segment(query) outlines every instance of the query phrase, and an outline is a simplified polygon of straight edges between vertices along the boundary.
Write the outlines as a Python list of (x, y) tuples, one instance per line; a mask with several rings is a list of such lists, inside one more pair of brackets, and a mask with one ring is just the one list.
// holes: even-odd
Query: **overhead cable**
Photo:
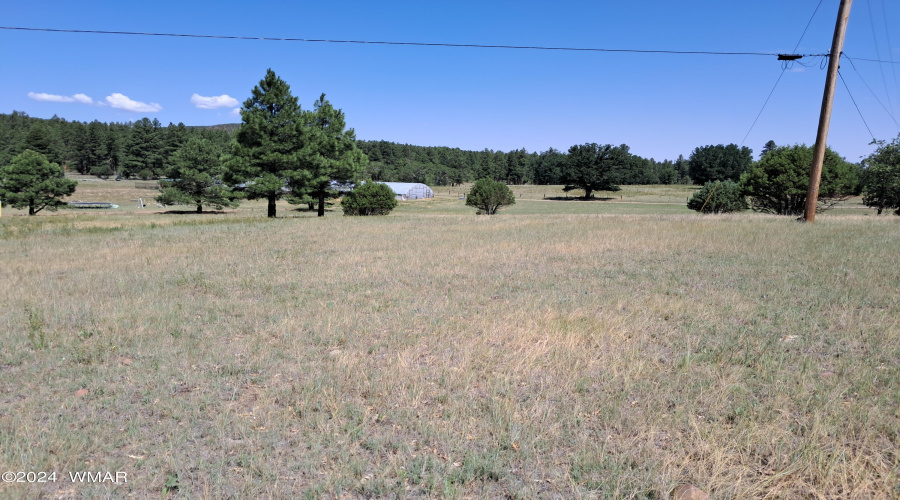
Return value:
[[(872, 13), (871, 0), (867, 0), (866, 4), (867, 4), (872, 34), (877, 58), (881, 60), (881, 58), (878, 40), (875, 31), (875, 26)], [(884, 70), (884, 64), (879, 64), (879, 67), (889, 107), (892, 109), (893, 105), (886, 81)], [(891, 53), (891, 47), (888, 45), (888, 52)], [(892, 117), (893, 119), (893, 113), (891, 113)]]
[[(216, 39), (247, 40), (352, 44), (437, 47), (476, 48), (511, 49), (563, 51), (658, 54), (695, 55), (740, 56), (778, 56), (778, 53), (770, 52), (710, 51), (697, 51), (654, 49), (628, 49), (538, 46), (475, 44), (413, 42), (362, 40), (262, 37), (217, 35), (186, 34), (118, 31), (63, 29), (0, 26), (0, 29), (45, 32), (92, 34), (174, 37)], [(799, 54), (803, 56), (819, 56), (824, 54)]]
[[(890, 64), (896, 64), (894, 65), (900, 64), (900, 61), (894, 62), (896, 61), (889, 61), (877, 59), (867, 58), (853, 57), (857, 61), (862, 61), (879, 63)], [(846, 55), (846, 52), (841, 53), (845, 55)]]
[(890, 67), (892, 71), (894, 82), (894, 86), (899, 88), (898, 83), (896, 71), (896, 66), (894, 62), (893, 52), (891, 42), (888, 26), (886, 8), (885, 10), (884, 0), (882, 0), (881, 4), (882, 10), (882, 16), (884, 24), (886, 37), (887, 41), (888, 51), (889, 58), (892, 65)]
[(855, 100), (840, 71), (838, 71), (838, 74), (853, 103), (857, 110), (859, 115), (873, 140), (873, 142), (877, 141), (868, 125), (859, 108)]
[(881, 106), (896, 125), (900, 128), (900, 123), (896, 120), (895, 116), (884, 104), (878, 97), (872, 89), (865, 80), (862, 75), (855, 66), (853, 59), (845, 54), (842, 56), (849, 61), (854, 72), (858, 75), (860, 79), (875, 99)]
[[(788, 67), (795, 59), (791, 58), (790, 59), (779, 56), (779, 60), (786, 61), (782, 63), (782, 70), (779, 76), (768, 95), (764, 103), (744, 137), (740, 145), (743, 146), (747, 138), (752, 131), (768, 103)], [(800, 36), (794, 50), (795, 53), (800, 45), (815, 16), (822, 4), (824, 0), (820, 0)]]
[(785, 72), (786, 68), (783, 68), (779, 74), (778, 78), (773, 86), (764, 103), (743, 139), (740, 145), (743, 146), (747, 138), (751, 132), (760, 117), (778, 85), (783, 76)]

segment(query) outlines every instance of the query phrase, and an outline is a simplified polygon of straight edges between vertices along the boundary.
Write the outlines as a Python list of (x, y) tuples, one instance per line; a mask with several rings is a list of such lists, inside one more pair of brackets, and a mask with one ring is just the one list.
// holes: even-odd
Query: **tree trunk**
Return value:
[(584, 200), (589, 200), (592, 194), (592, 190), (588, 188), (585, 188), (585, 193)]
[(275, 218), (276, 216), (276, 200), (275, 196), (269, 196), (268, 199), (268, 212), (267, 216), (270, 218)]
[(196, 209), (196, 213), (198, 213), (198, 214), (202, 213), (202, 204), (198, 204)]
[(36, 214), (34, 204), (29, 204), (29, 216), (32, 216)]
[(325, 215), (325, 196), (324, 192), (319, 194), (318, 203), (318, 211), (317, 216), (322, 217)]

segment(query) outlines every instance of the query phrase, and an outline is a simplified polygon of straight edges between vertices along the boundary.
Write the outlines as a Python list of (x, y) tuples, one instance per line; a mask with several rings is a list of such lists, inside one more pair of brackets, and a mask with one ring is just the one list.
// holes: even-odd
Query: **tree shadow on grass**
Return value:
[(555, 197), (545, 197), (544, 200), (557, 201), (586, 201), (590, 202), (595, 201), (608, 201), (616, 199), (612, 197), (591, 197), (590, 199), (586, 199), (582, 197), (561, 197), (557, 196)]
[(166, 211), (160, 211), (155, 213), (165, 215), (223, 215), (229, 213), (223, 210), (205, 210), (199, 213), (195, 210), (170, 210)]
[[(293, 212), (304, 213), (313, 213), (313, 214), (317, 213), (317, 208), (309, 209), (307, 208), (298, 207), (289, 210)], [(326, 207), (324, 211), (327, 213), (328, 212), (333, 212), (337, 210), (337, 208), (330, 208)]]

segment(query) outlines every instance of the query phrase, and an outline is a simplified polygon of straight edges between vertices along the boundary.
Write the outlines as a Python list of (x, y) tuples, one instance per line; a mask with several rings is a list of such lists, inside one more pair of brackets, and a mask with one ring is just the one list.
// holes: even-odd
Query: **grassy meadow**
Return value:
[[(128, 182), (83, 182), (72, 199), (118, 202), (120, 210), (67, 210), (30, 217), (4, 206), (0, 232), (0, 471), (57, 471), (58, 480), (40, 484), (0, 483), (0, 498), (669, 498), (676, 485), (690, 482), (716, 498), (898, 498), (900, 489), (900, 216), (874, 216), (856, 200), (806, 226), (789, 218), (757, 215), (701, 216), (684, 208), (690, 186), (633, 186), (596, 201), (567, 201), (559, 187), (514, 186), (518, 204), (493, 217), (478, 216), (456, 196), (465, 188), (436, 188), (436, 199), (404, 202), (387, 218), (349, 218), (334, 207), (325, 218), (279, 203), (279, 219), (266, 219), (264, 204), (253, 202), (219, 214), (177, 214), (153, 205), (140, 210), (132, 200), (155, 195)], [(126, 484), (87, 484), (69, 481), (69, 471), (127, 472)]]

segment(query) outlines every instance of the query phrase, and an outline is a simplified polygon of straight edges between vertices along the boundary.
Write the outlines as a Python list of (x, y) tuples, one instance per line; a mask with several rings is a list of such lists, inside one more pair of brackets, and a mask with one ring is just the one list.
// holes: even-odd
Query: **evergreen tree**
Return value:
[(534, 184), (550, 185), (561, 184), (561, 179), (563, 166), (567, 159), (566, 154), (551, 147), (550, 149), (539, 154), (535, 162), (534, 171)]
[(102, 149), (101, 161), (108, 165), (110, 173), (117, 174), (120, 172), (122, 141), (126, 128), (125, 126), (118, 124), (109, 124), (107, 130), (105, 140)]
[(109, 164), (106, 153), (107, 139), (107, 125), (96, 120), (87, 125), (83, 146), (80, 157), (83, 167), (79, 168), (79, 172), (86, 171), (92, 174), (106, 179), (114, 173)]
[(30, 150), (39, 153), (49, 160), (58, 158), (52, 147), (52, 142), (51, 133), (43, 122), (37, 121), (32, 124), (20, 147), (21, 151)]
[(290, 179), (303, 179), (307, 174), (303, 173), (310, 140), (306, 117), (297, 100), (291, 93), (289, 85), (269, 68), (264, 78), (251, 90), (251, 96), (243, 104), (241, 115), (242, 124), (236, 131), (232, 157), (228, 164), (227, 182), (243, 182), (248, 199), (264, 199), (268, 201), (267, 217), (276, 217), (276, 202), (287, 194), (286, 182)]
[(875, 152), (864, 160), (862, 177), (863, 189), (863, 203), (867, 206), (876, 208), (879, 215), (886, 209), (895, 209), (895, 214), (900, 215), (900, 135), (888, 144), (881, 143)]
[(506, 181), (507, 177), (508, 162), (506, 153), (498, 150), (494, 152), (490, 167), (490, 178), (496, 181)]
[(738, 181), (742, 173), (748, 170), (753, 162), (752, 149), (745, 147), (740, 147), (734, 144), (724, 145), (697, 147), (689, 158), (689, 170), (692, 181), (696, 184), (704, 184), (709, 181), (722, 180), (729, 180)]
[(614, 146), (608, 144), (601, 146), (595, 143), (580, 145), (575, 145), (570, 148), (567, 160), (563, 165), (561, 180), (565, 185), (564, 192), (579, 189), (584, 190), (584, 200), (590, 199), (593, 191), (617, 191), (621, 188), (617, 185), (620, 172), (629, 160), (630, 155), (628, 145)]
[(169, 123), (163, 134), (164, 140), (164, 153), (166, 160), (167, 165), (172, 157), (189, 139), (189, 135), (187, 129), (183, 123), (180, 122), (176, 125)]
[(157, 202), (164, 204), (174, 204), (179, 203), (196, 205), (196, 213), (202, 213), (203, 205), (208, 205), (218, 209), (237, 206), (237, 202), (231, 190), (220, 181), (225, 169), (221, 160), (222, 152), (206, 139), (193, 137), (173, 154), (167, 175), (172, 181), (160, 181), (162, 194), (156, 198)]
[(364, 153), (357, 148), (354, 128), (345, 130), (346, 125), (343, 112), (333, 107), (323, 93), (314, 104), (314, 112), (304, 114), (303, 125), (308, 129), (303, 132), (306, 137), (305, 148), (301, 153), (302, 161), (302, 168), (295, 171), (289, 177), (291, 192), (290, 201), (294, 203), (309, 203), (309, 198), (317, 205), (317, 216), (324, 216), (326, 199), (340, 196), (333, 188), (333, 183), (345, 184), (356, 181), (366, 165), (367, 159)]
[(503, 183), (489, 179), (484, 178), (475, 182), (466, 198), (466, 205), (478, 208), (478, 214), (494, 215), (501, 207), (515, 204), (515, 198), (508, 186)]
[[(740, 184), (744, 194), (750, 197), (751, 207), (756, 211), (784, 215), (799, 215), (804, 213), (809, 180), (809, 174), (813, 159), (813, 148), (803, 145), (796, 145), (789, 147), (779, 147), (766, 153), (749, 171), (742, 175)], [(858, 180), (856, 168), (828, 147), (825, 154), (819, 193), (820, 210), (827, 209), (836, 202), (845, 199), (857, 189)]]
[(77, 186), (77, 181), (65, 179), (63, 169), (58, 164), (49, 162), (44, 155), (29, 149), (14, 157), (10, 165), (0, 168), (0, 200), (15, 208), (21, 208), (28, 207), (29, 215), (33, 215), (45, 208), (52, 211), (66, 204), (60, 198), (73, 194)]
[(486, 148), (477, 154), (477, 161), (474, 172), (477, 178), (488, 178), (494, 180), (493, 157), (493, 151)]
[(674, 168), (677, 174), (677, 184), (690, 184), (691, 182), (689, 171), (689, 161), (682, 156), (684, 155), (679, 155), (679, 156), (674, 163)]
[(699, 190), (694, 195), (689, 201), (687, 205), (688, 208), (702, 213), (725, 213), (746, 210), (748, 207), (745, 197), (741, 191), (739, 184), (729, 180), (724, 181), (712, 181), (708, 182)]
[(164, 172), (165, 146), (162, 134), (161, 124), (157, 119), (151, 120), (145, 117), (132, 125), (131, 132), (127, 141), (121, 166), (122, 176), (127, 177), (137, 176), (143, 179), (148, 179), (161, 176)]
[(68, 135), (70, 143), (70, 166), (80, 174), (88, 174), (91, 166), (90, 161), (89, 143), (87, 140), (87, 128), (79, 122), (75, 122), (70, 130)]
[(659, 183), (668, 185), (675, 184), (678, 182), (678, 173), (672, 161), (666, 160), (658, 165), (658, 173)]
[(507, 155), (507, 167), (505, 179), (507, 183), (515, 185), (524, 184), (531, 178), (527, 168), (527, 151), (523, 149), (510, 151)]
[(14, 111), (9, 115), (0, 115), (3, 119), (0, 122), (0, 166), (8, 164), (16, 154), (20, 153), (20, 144), (26, 134), (30, 128), (33, 120), (24, 112)]

